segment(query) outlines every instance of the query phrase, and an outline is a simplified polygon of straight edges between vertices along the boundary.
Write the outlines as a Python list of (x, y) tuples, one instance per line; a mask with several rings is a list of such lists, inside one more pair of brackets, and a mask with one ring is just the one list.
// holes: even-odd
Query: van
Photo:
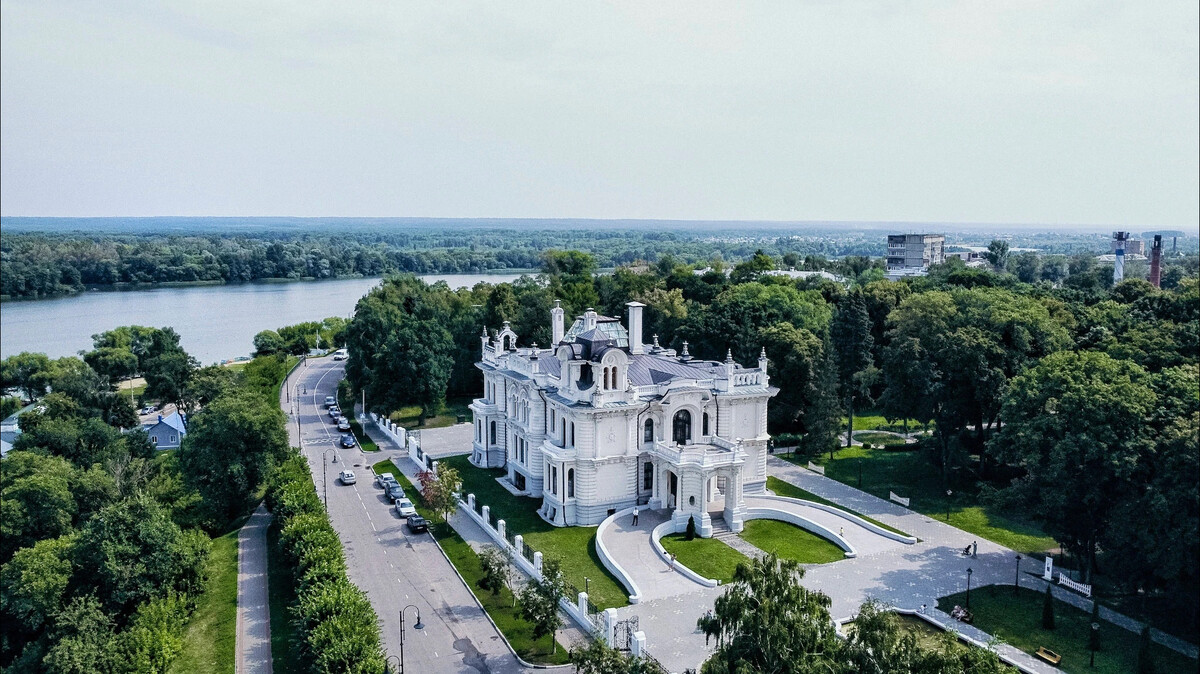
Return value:
[(333, 360), (337, 361), (346, 360), (348, 356), (347, 349), (340, 349), (335, 351), (333, 355)]

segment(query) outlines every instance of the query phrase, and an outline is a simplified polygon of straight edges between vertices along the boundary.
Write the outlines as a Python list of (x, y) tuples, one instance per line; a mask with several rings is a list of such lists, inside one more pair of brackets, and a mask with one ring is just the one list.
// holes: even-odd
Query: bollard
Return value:
[(490, 506), (484, 504), (481, 509), (481, 516), (485, 526), (489, 526), (490, 518)]
[(534, 562), (535, 574), (539, 581), (542, 577), (543, 559), (543, 554), (539, 551), (534, 551)]
[(467, 497), (467, 505), (470, 510), (474, 510), (475, 502), (475, 496), (473, 493), (469, 493)]
[(506, 525), (505, 521), (501, 519), (497, 521), (497, 532), (501, 540), (506, 540)]
[(643, 631), (638, 631), (633, 633), (631, 643), (631, 652), (634, 657), (641, 657), (645, 648), (646, 638)]
[(519, 534), (514, 537), (514, 541), (513, 545), (515, 550), (515, 557), (523, 557), (523, 536)]
[(588, 594), (585, 592), (579, 592), (577, 598), (577, 603), (578, 609), (581, 615), (586, 616), (588, 615)]

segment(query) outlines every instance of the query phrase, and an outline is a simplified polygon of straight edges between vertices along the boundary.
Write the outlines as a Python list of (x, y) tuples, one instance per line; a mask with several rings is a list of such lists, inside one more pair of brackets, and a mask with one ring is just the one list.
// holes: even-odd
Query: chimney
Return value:
[(1162, 235), (1155, 235), (1152, 246), (1150, 260), (1150, 272), (1149, 281), (1156, 288), (1160, 287), (1161, 277)]
[(557, 346), (563, 339), (565, 333), (564, 326), (564, 311), (561, 307), (561, 300), (555, 300), (555, 306), (551, 309), (552, 327), (552, 335), (551, 348)]
[(597, 325), (597, 315), (594, 308), (588, 307), (583, 315), (584, 322), (583, 331), (589, 331), (595, 329)]
[(632, 301), (625, 304), (628, 308), (628, 320), (629, 348), (630, 354), (635, 355), (644, 354), (644, 349), (642, 339), (642, 313), (643, 309), (646, 305), (636, 301)]

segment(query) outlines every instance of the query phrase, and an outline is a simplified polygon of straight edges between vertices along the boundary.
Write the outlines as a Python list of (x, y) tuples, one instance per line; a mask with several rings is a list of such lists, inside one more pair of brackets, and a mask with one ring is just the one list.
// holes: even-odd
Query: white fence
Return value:
[(815, 472), (822, 475), (825, 475), (825, 467), (817, 465), (810, 461), (807, 463), (807, 468), (811, 471)]
[(1092, 585), (1082, 583), (1072, 580), (1060, 571), (1058, 575), (1058, 584), (1081, 593), (1085, 596), (1090, 598), (1092, 594)]
[(889, 499), (897, 503), (906, 507), (909, 507), (910, 502), (910, 498), (901, 497), (893, 492), (889, 491)]

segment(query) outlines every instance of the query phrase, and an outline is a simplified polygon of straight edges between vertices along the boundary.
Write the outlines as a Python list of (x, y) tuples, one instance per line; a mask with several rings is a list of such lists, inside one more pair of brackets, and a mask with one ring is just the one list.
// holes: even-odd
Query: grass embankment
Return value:
[(693, 540), (687, 541), (685, 533), (674, 533), (663, 537), (660, 541), (667, 552), (675, 554), (677, 562), (705, 578), (715, 579), (725, 583), (731, 582), (737, 565), (741, 563), (749, 563), (749, 558), (716, 538), (701, 538), (697, 535)]
[[(911, 509), (938, 520), (947, 521), (948, 508), (950, 525), (1025, 554), (1044, 552), (1057, 547), (1057, 543), (1035, 525), (1002, 515), (994, 508), (980, 504), (977, 486), (955, 487), (953, 496), (947, 497), (940, 473), (919, 451), (904, 451), (850, 447), (836, 451), (831, 461), (826, 453), (812, 460), (826, 469), (826, 476), (886, 500), (891, 492), (911, 499)], [(796, 463), (807, 463), (807, 459), (795, 459)]]
[(767, 487), (777, 495), (792, 498), (811, 501), (825, 505), (831, 506), (843, 511), (857, 516), (886, 530), (905, 536), (911, 535), (901, 530), (883, 523), (859, 512), (844, 507), (773, 476), (767, 476)]
[(431, 511), (427, 506), (419, 491), (390, 460), (378, 463), (373, 467), (376, 474), (390, 472), (397, 478), (409, 499), (413, 502), (419, 513), (430, 521), (430, 529), (436, 540), (507, 640), (520, 657), (532, 663), (551, 665), (564, 664), (569, 661), (567, 648), (561, 644), (554, 645), (550, 636), (534, 641), (532, 634), (532, 626), (521, 617), (519, 607), (514, 606), (514, 596), (512, 591), (506, 588), (495, 594), (480, 588), (479, 583), (484, 574), (477, 553), (440, 515)]
[(232, 674), (234, 670), (237, 611), (238, 539), (240, 528), (213, 539), (210, 555), (206, 565), (206, 587), (188, 624), (184, 637), (183, 649), (168, 670), (174, 674)]
[[(1095, 669), (1089, 666), (1091, 653), (1088, 649), (1091, 618), (1089, 613), (1059, 601), (1054, 603), (1056, 630), (1043, 630), (1041, 621), (1044, 593), (1024, 588), (1014, 597), (1011, 587), (989, 586), (972, 592), (971, 607), (976, 627), (1030, 654), (1036, 652), (1039, 647), (1045, 647), (1063, 656), (1060, 670), (1068, 672), (1096, 672), (1102, 674), (1122, 674), (1137, 671), (1137, 656), (1139, 648), (1139, 635), (1104, 621), (1100, 621), (1099, 636), (1100, 650), (1095, 653)], [(1155, 643), (1152, 652), (1157, 672), (1197, 672), (1197, 662)], [(958, 593), (938, 599), (938, 608), (947, 612), (956, 605), (966, 605), (965, 593)]]
[(845, 554), (841, 548), (827, 540), (795, 525), (778, 520), (756, 519), (746, 522), (740, 535), (746, 541), (764, 551), (777, 554), (780, 558), (793, 560), (802, 564), (822, 564), (845, 559)]
[(628, 594), (624, 587), (602, 564), (595, 549), (596, 527), (556, 527), (544, 521), (536, 512), (541, 503), (540, 499), (515, 496), (495, 481), (506, 473), (501, 469), (481, 469), (470, 464), (466, 456), (450, 457), (443, 461), (458, 470), (463, 479), (462, 494), (475, 494), (478, 503), (489, 506), (497, 518), (505, 520), (508, 532), (523, 535), (523, 540), (535, 550), (542, 552), (544, 558), (555, 558), (559, 560), (566, 580), (581, 590), (588, 587), (590, 600), (600, 608), (619, 607), (628, 605)]
[(365, 452), (379, 452), (379, 447), (366, 433), (357, 419), (354, 410), (355, 401), (352, 394), (342, 386), (338, 386), (338, 405), (349, 422), (351, 432), (355, 437), (361, 449)]
[(420, 410), (419, 406), (404, 407), (391, 414), (390, 419), (399, 426), (409, 430), (415, 430), (448, 427), (458, 423), (458, 417), (462, 416), (469, 420), (472, 416), (469, 408), (472, 398), (451, 398), (446, 400), (441, 411), (436, 415), (425, 419), (424, 423), (420, 423)]

